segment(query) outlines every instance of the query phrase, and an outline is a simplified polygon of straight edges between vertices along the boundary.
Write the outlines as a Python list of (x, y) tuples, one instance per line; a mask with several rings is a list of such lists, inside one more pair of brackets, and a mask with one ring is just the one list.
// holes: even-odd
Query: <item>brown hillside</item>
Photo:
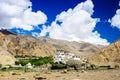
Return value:
[(68, 41), (55, 39), (43, 37), (38, 38), (41, 39), (39, 40), (46, 44), (49, 44), (53, 46), (57, 49), (61, 49), (66, 51), (70, 51), (70, 52), (74, 53), (79, 56), (87, 56), (88, 54), (91, 55), (89, 54), (94, 53), (99, 50), (100, 50), (101, 46), (102, 47), (104, 46), (90, 44), (90, 43), (81, 42), (71, 41), (72, 42)]
[[(94, 53), (100, 49), (101, 47), (102, 46), (94, 45), (89, 43), (81, 42), (74, 42), (76, 41), (71, 42), (63, 40), (52, 39), (50, 38), (42, 37), (36, 38), (32, 36), (24, 35), (17, 35), (17, 34), (10, 31), (4, 30), (0, 30), (0, 54), (1, 52), (0, 57), (2, 53), (2, 55), (4, 55), (8, 55), (8, 54), (12, 56), (11, 59), (13, 59), (14, 61), (13, 56), (19, 55), (17, 56), (26, 56), (24, 55), (32, 56), (30, 55), (35, 56), (41, 56), (41, 57), (54, 55), (57, 49), (58, 50), (63, 50), (68, 51), (74, 53), (79, 56), (81, 57), (86, 56), (84, 57), (91, 55), (90, 53)], [(11, 64), (13, 64), (12, 60), (11, 60)], [(1, 62), (7, 61), (5, 60)], [(4, 54), (3, 53), (4, 51)]]
[(119, 40), (114, 43), (110, 45), (109, 46), (102, 49), (94, 55), (91, 57), (90, 58), (90, 62), (97, 65), (111, 65), (115, 66), (116, 65), (120, 65), (120, 40)]
[(53, 46), (45, 44), (41, 42), (36, 38), (31, 36), (27, 36), (13, 35), (9, 34), (11, 35), (7, 35), (1, 36), (0, 41), (0, 47), (1, 49), (6, 51), (11, 54), (15, 56), (17, 55), (21, 55), (25, 56), (23, 55), (27, 55), (31, 56), (29, 55), (40, 56), (49, 56), (54, 54), (56, 50)]

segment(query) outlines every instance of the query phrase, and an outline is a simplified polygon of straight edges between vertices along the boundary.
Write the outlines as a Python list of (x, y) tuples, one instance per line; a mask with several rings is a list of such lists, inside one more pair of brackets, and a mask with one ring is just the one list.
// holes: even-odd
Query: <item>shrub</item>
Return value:
[(96, 66), (93, 64), (91, 64), (90, 67), (90, 69), (96, 69)]
[(119, 69), (120, 68), (119, 65), (115, 65), (115, 69)]
[(0, 68), (2, 68), (2, 64), (0, 64)]
[(3, 71), (7, 71), (9, 68), (9, 66), (4, 66), (6, 67), (2, 67), (1, 70)]
[(73, 70), (78, 70), (80, 68), (81, 64), (81, 62), (77, 60), (70, 60), (66, 62), (67, 66), (69, 67), (73, 67), (75, 69)]
[(67, 67), (65, 64), (53, 63), (51, 69), (66, 69)]
[(29, 63), (33, 64), (31, 65), (39, 66), (44, 64), (51, 63), (53, 62), (53, 58), (51, 56), (49, 57), (37, 57), (35, 58), (34, 56), (32, 57), (25, 56), (29, 59), (25, 60), (20, 60), (15, 62), (16, 65), (22, 64), (20, 65), (24, 66)]
[(111, 69), (111, 66), (109, 65), (107, 66), (99, 66), (99, 69)]
[(24, 66), (30, 62), (27, 60), (18, 60), (20, 61), (16, 61), (15, 64), (17, 65), (22, 64), (20, 65)]

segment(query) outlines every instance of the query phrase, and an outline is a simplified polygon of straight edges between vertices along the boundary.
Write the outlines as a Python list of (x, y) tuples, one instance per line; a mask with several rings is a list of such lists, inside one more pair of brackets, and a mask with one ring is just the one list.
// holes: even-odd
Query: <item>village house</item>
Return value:
[(58, 63), (62, 62), (62, 63), (66, 64), (66, 60), (67, 61), (70, 59), (76, 60), (80, 60), (80, 58), (76, 56), (72, 53), (68, 52), (69, 51), (58, 50), (54, 56), (53, 57), (55, 64), (57, 62)]
[(31, 63), (27, 63), (29, 64), (26, 64), (26, 68), (31, 69), (33, 69), (33, 65), (32, 67)]

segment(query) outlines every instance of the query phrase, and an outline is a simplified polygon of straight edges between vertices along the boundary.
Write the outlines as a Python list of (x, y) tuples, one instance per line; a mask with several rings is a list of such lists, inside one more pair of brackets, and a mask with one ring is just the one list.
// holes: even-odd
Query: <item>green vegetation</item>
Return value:
[(52, 63), (52, 67), (51, 68), (52, 70), (57, 69), (66, 69), (67, 67), (68, 66), (62, 63)]
[(77, 71), (79, 70), (77, 69), (81, 67), (80, 66), (79, 63), (80, 65), (79, 61), (72, 60), (68, 60), (70, 61), (67, 61), (67, 64), (61, 63), (63, 62), (56, 63), (52, 63), (52, 65), (51, 69), (65, 69), (72, 68)]
[(92, 70), (98, 69), (98, 66), (97, 66), (93, 64), (92, 64), (88, 67), (87, 68), (87, 69)]
[(92, 64), (88, 67), (86, 68), (89, 70), (105, 70), (114, 69), (113, 67), (112, 69), (110, 65), (106, 66), (97, 66), (93, 64)]
[(16, 61), (15, 64), (17, 65), (22, 64), (20, 65), (24, 66), (29, 63), (29, 60), (18, 60), (20, 61)]
[(106, 66), (99, 66), (98, 70), (99, 69), (103, 69), (107, 70), (112, 69), (110, 65)]
[(70, 60), (66, 62), (67, 66), (67, 67), (72, 68), (77, 71), (78, 71), (78, 68), (79, 70), (82, 64), (80, 61), (76, 60)]
[[(9, 65), (6, 65), (9, 67), (2, 67), (1, 63), (0, 65), (0, 69), (1, 67), (0, 71), (4, 71), (15, 70), (21, 70), (25, 72), (29, 72), (28, 71), (33, 69), (27, 69), (27, 67), (25, 65), (29, 63), (32, 63), (30, 64), (35, 66), (33, 67), (39, 68), (42, 64), (44, 67), (44, 64), (46, 64), (50, 63), (51, 65), (49, 68), (53, 69), (51, 70), (59, 69), (63, 69), (74, 70), (78, 71), (79, 69), (90, 70), (107, 70), (112, 69), (110, 65), (106, 66), (95, 66), (97, 65), (87, 63), (87, 64), (79, 62), (81, 61), (71, 60), (67, 61), (66, 64), (62, 63), (63, 62), (55, 63), (53, 61), (53, 57), (51, 56), (47, 57), (43, 57), (29, 56), (17, 56), (15, 57), (19, 60), (15, 62), (16, 65), (20, 65), (20, 64), (23, 66), (19, 67), (13, 67)], [(115, 68), (119, 68), (119, 65), (116, 65)], [(90, 65), (87, 65), (88, 64)]]
[(30, 56), (24, 55), (26, 56), (15, 56), (15, 58), (27, 59), (35, 59), (40, 57), (34, 56)]
[(2, 64), (0, 64), (0, 68), (2, 68)]
[[(26, 58), (24, 59), (20, 59), (20, 60), (15, 62), (16, 65), (22, 64), (20, 65), (24, 66), (29, 63), (33, 64), (31, 65), (39, 66), (44, 64), (51, 63), (53, 62), (53, 58), (51, 57), (33, 57), (29, 56), (31, 57), (28, 56), (23, 58)], [(24, 57), (20, 57), (18, 58), (22, 58)]]

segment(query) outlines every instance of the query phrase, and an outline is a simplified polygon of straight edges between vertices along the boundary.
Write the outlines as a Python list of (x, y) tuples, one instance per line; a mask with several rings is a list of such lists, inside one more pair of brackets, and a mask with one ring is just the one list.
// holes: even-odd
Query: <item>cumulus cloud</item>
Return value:
[(47, 17), (44, 13), (40, 11), (34, 12), (32, 12), (32, 8), (30, 7), (32, 7), (32, 3), (28, 0), (19, 0), (19, 3), (18, 0), (0, 0), (0, 28), (14, 28), (12, 27), (21, 28), (27, 30), (32, 30), (33, 28), (33, 26), (38, 26), (40, 24), (44, 24), (46, 22), (47, 18)]
[(49, 36), (52, 38), (65, 40), (74, 41), (81, 41), (88, 42), (94, 44), (98, 44), (107, 45), (109, 44), (106, 39), (104, 39), (100, 38), (100, 34), (96, 31), (93, 32), (94, 29), (96, 24), (99, 20), (98, 18), (93, 18), (91, 17), (94, 11), (94, 9), (93, 11), (94, 6), (91, 0), (88, 0), (79, 4), (74, 8), (73, 9), (69, 9), (66, 11), (64, 11), (57, 15), (55, 21), (52, 22), (50, 26), (45, 26), (44, 24), (43, 29), (41, 32), (40, 36), (45, 36), (49, 31)]
[(120, 5), (120, 0), (119, 2), (119, 7)]
[[(116, 12), (116, 14), (111, 18), (113, 19), (109, 19), (109, 21), (113, 27), (118, 27), (116, 28), (120, 29), (120, 10), (119, 8)], [(120, 3), (119, 1), (119, 5), (120, 7)]]

